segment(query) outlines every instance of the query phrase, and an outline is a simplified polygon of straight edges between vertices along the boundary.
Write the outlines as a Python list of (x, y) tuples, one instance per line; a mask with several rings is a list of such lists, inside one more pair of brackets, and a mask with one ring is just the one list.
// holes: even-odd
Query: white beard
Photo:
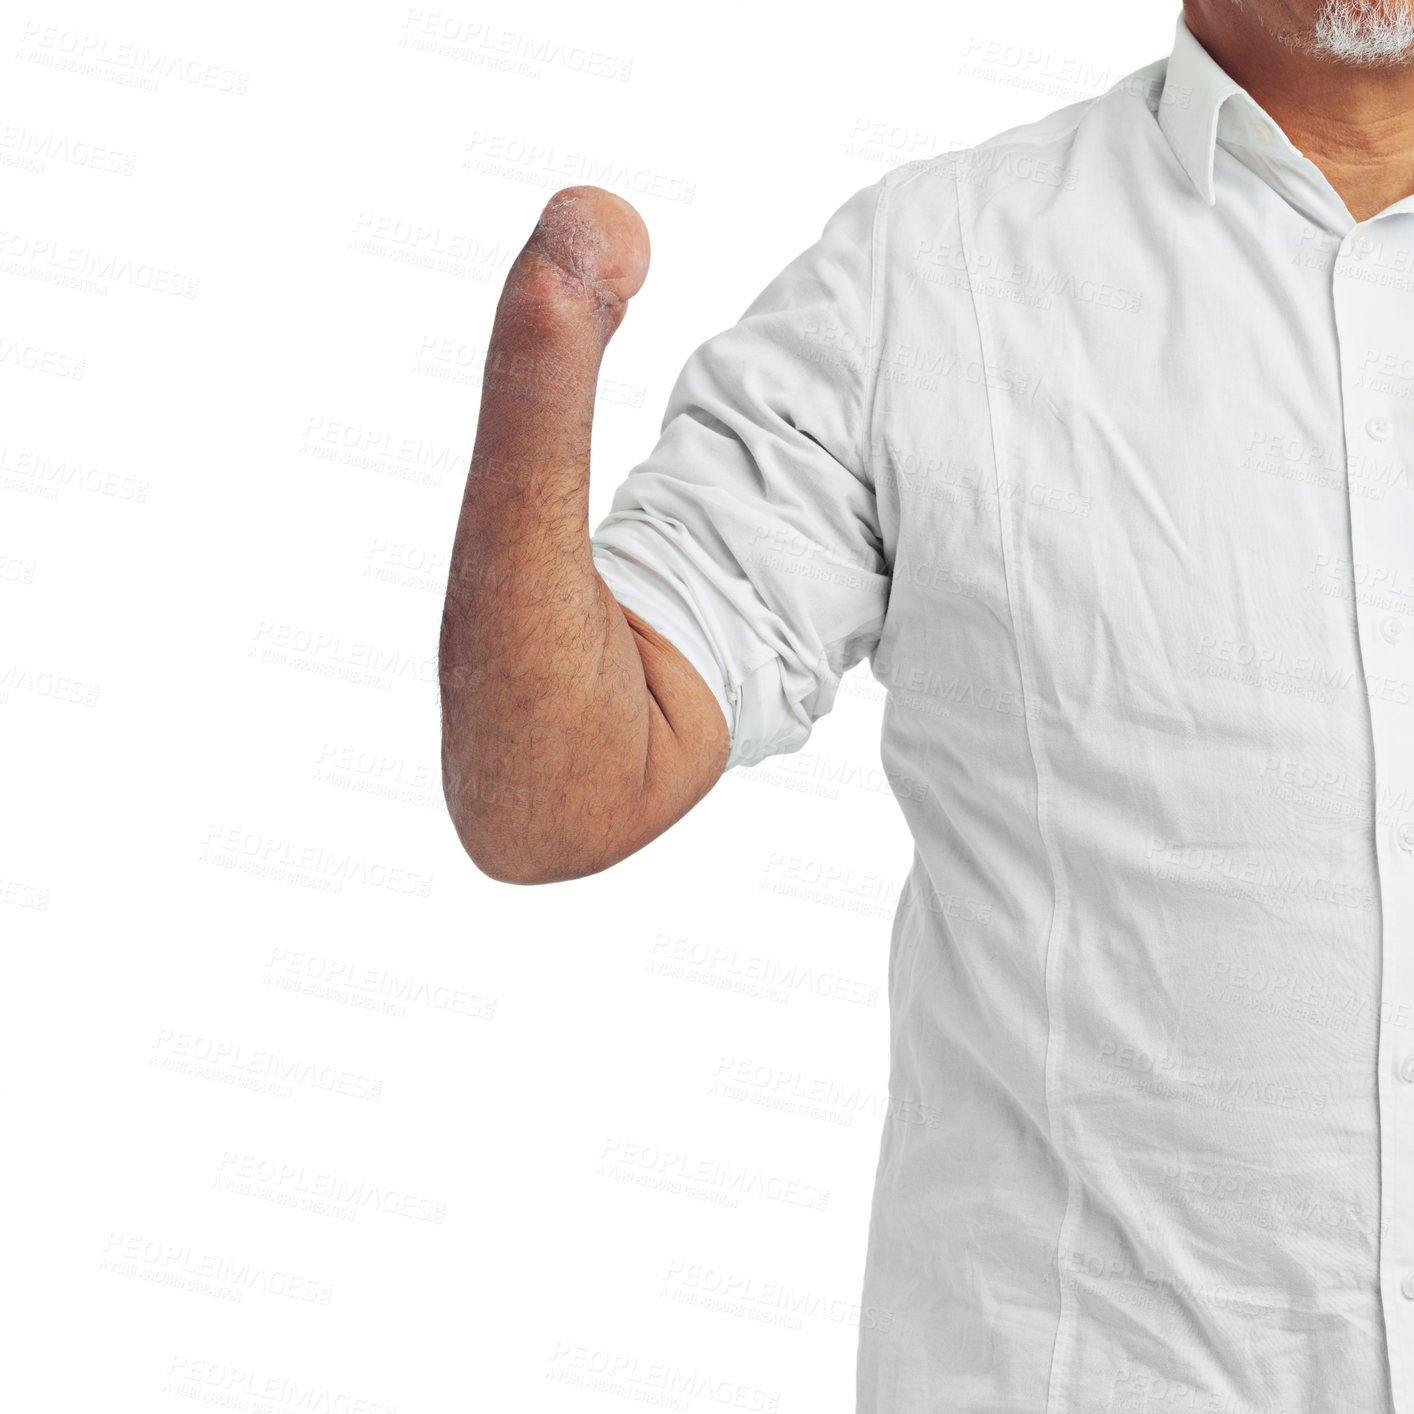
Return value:
[(1414, 11), (1407, 0), (1326, 0), (1310, 35), (1310, 49), (1316, 54), (1336, 60), (1360, 65), (1383, 66), (1414, 58)]

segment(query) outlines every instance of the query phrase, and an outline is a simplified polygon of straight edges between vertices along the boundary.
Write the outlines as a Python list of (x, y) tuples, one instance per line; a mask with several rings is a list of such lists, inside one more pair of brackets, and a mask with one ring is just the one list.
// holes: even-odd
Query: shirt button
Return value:
[(1408, 852), (1414, 852), (1414, 824), (1406, 822), (1398, 827), (1396, 834), (1396, 838), (1401, 848)]
[(1388, 437), (1390, 428), (1389, 422), (1386, 418), (1376, 416), (1368, 419), (1365, 425), (1366, 432), (1373, 440), (1383, 440)]
[(1405, 1297), (1414, 1299), (1414, 1269), (1405, 1274), (1401, 1281), (1400, 1286), (1401, 1291)]
[(1366, 235), (1360, 234), (1355, 236), (1352, 242), (1352, 247), (1357, 257), (1364, 259), (1373, 248), (1373, 241)]
[(1393, 615), (1386, 615), (1380, 622), (1380, 632), (1383, 639), (1390, 644), (1398, 644), (1402, 638), (1404, 624), (1401, 619)]
[(1402, 1080), (1407, 1082), (1414, 1083), (1414, 1055), (1409, 1055), (1401, 1063), (1399, 1069), (1399, 1075)]

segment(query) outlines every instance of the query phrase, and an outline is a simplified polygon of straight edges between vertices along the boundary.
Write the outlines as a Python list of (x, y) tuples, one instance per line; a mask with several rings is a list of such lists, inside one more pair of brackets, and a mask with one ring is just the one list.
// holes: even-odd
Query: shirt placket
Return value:
[(1409, 458), (1414, 452), (1414, 297), (1409, 276), (1408, 221), (1375, 219), (1352, 228), (1341, 242), (1333, 270), (1333, 302), (1339, 341), (1356, 618), (1372, 736), (1374, 820), (1381, 942), (1377, 1075), (1380, 1152), (1380, 1287), (1395, 1414), (1414, 1414), (1414, 1165), (1414, 825), (1407, 806), (1414, 773), (1414, 492), (1409, 483)]

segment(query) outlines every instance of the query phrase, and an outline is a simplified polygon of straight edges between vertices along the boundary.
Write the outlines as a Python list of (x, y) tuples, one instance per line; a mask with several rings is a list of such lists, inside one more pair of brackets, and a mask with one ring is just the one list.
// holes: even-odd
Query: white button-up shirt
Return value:
[(677, 642), (717, 693), (732, 731), (731, 768), (800, 748), (848, 669), (866, 658), (887, 691), (881, 757), (917, 845), (893, 928), (889, 966), (893, 1115), (884, 1125), (869, 1234), (857, 1368), (857, 1414), (1414, 1414), (1414, 196), (1358, 224), (1320, 171), (1197, 42), (1179, 14), (1173, 51), (1104, 92), (959, 152), (907, 164), (853, 195), (732, 326), (696, 348), (673, 387), (658, 446), (624, 480), (593, 537), (595, 563), (618, 598)]

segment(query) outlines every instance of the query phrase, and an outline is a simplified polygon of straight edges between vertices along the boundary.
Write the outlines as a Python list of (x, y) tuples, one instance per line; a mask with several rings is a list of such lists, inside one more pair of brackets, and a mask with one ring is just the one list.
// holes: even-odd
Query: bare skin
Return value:
[(1358, 39), (1362, 21), (1377, 36), (1383, 31), (1384, 53), (1372, 43), (1363, 58), (1334, 52), (1318, 24), (1326, 0), (1184, 0), (1184, 15), (1195, 36), (1224, 69), (1274, 118), (1293, 144), (1321, 170), (1358, 223), (1414, 192), (1414, 49), (1399, 50), (1405, 26), (1414, 41), (1414, 0), (1333, 0)]
[(645, 224), (630, 203), (598, 187), (574, 186), (555, 193), (507, 275), (489, 341), (477, 434), (454, 542), (439, 650), (444, 795), (459, 838), (474, 863), (494, 879), (523, 884), (563, 881), (598, 872), (648, 844), (703, 798), (722, 774), (729, 750), (728, 726), (709, 686), (674, 646), (616, 601), (592, 563), (588, 509), (591, 432), (597, 379), (604, 350), (646, 277), (650, 250)]

